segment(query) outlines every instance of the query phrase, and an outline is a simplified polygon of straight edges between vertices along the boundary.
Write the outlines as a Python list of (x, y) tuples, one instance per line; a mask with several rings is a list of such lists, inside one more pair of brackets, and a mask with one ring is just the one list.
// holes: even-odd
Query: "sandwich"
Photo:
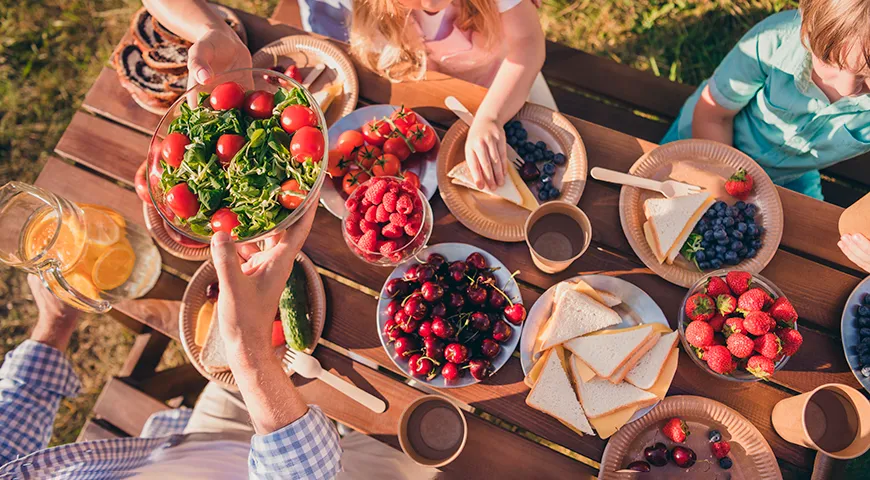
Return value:
[(645, 201), (643, 207), (645, 216), (647, 220), (643, 226), (645, 236), (653, 252), (660, 263), (672, 264), (697, 223), (708, 209), (715, 201), (709, 192), (705, 192), (673, 198), (652, 198)]
[(577, 337), (621, 323), (621, 317), (611, 309), (596, 301), (586, 294), (580, 293), (570, 288), (564, 288), (556, 298), (554, 311), (541, 336), (541, 345), (540, 350), (545, 350)]
[(561, 348), (555, 348), (548, 351), (540, 361), (542, 365), (534, 385), (526, 399), (526, 404), (555, 418), (579, 434), (595, 435), (573, 388), (564, 364), (563, 352)]
[(637, 387), (645, 390), (653, 387), (660, 375), (678, 339), (678, 332), (671, 332), (660, 337), (653, 348), (645, 355), (638, 362), (628, 373), (625, 377), (626, 381)]
[(653, 337), (658, 337), (650, 324), (643, 327), (606, 335), (594, 335), (575, 338), (565, 342), (564, 347), (569, 350), (595, 372), (596, 376), (603, 378), (610, 378), (628, 362)]
[(584, 411), (588, 418), (593, 419), (601, 417), (627, 407), (639, 408), (655, 404), (660, 399), (655, 395), (645, 391), (625, 382), (614, 384), (604, 379), (594, 379), (587, 382), (575, 375), (574, 378), (578, 396)]
[(621, 383), (632, 368), (656, 345), (661, 335), (656, 333), (650, 336), (646, 342), (630, 357), (628, 361), (613, 374), (613, 375), (607, 379), (613, 383)]
[(214, 374), (225, 372), (230, 370), (226, 356), (226, 348), (221, 334), (220, 334), (218, 321), (217, 308), (213, 308), (212, 318), (204, 344), (200, 353), (200, 361), (207, 372)]
[(451, 183), (458, 185), (499, 198), (531, 211), (535, 210), (538, 206), (538, 202), (533, 194), (512, 165), (508, 165), (504, 184), (493, 190), (486, 187), (478, 188), (473, 181), (466, 162), (460, 162), (449, 171), (447, 175), (451, 180)]

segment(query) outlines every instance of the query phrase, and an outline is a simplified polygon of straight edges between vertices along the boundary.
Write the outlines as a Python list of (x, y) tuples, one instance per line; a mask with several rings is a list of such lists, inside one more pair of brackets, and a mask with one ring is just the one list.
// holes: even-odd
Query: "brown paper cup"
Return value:
[(870, 402), (854, 388), (841, 384), (826, 384), (806, 393), (785, 399), (776, 404), (772, 413), (772, 423), (777, 433), (788, 442), (816, 450), (833, 458), (844, 460), (855, 458), (865, 453), (870, 447)]
[(468, 432), (467, 422), (463, 413), (454, 403), (438, 395), (427, 395), (419, 398), (410, 404), (403, 413), (399, 421), (399, 440), (402, 450), (415, 462), (424, 466), (438, 468), (448, 464), (459, 456), (465, 445)]
[(585, 213), (575, 205), (557, 201), (543, 204), (527, 218), (524, 229), (524, 237), (531, 254), (533, 261), (537, 268), (546, 273), (552, 274), (560, 272), (566, 269), (586, 251), (591, 242), (592, 232), (591, 224)]

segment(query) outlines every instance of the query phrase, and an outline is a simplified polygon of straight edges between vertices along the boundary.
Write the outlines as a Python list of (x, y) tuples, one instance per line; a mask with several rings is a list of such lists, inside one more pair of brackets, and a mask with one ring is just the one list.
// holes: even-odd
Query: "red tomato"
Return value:
[(391, 137), (386, 140), (383, 149), (384, 153), (392, 154), (399, 158), (402, 161), (406, 160), (410, 155), (411, 151), (404, 138), (398, 137)]
[(412, 185), (419, 190), (421, 185), (418, 175), (410, 171), (405, 171), (399, 175), (404, 178), (404, 180), (408, 182)]
[(149, 194), (146, 176), (146, 162), (143, 162), (137, 170), (134, 178), (135, 190), (139, 199), (148, 204), (151, 204), (150, 194)]
[(211, 217), (210, 222), (211, 227), (214, 232), (225, 232), (232, 235), (232, 229), (241, 224), (240, 223), (237, 214), (233, 212), (228, 208), (224, 207), (217, 210)]
[(198, 212), (199, 208), (199, 203), (198, 199), (190, 189), (186, 183), (181, 183), (170, 188), (165, 197), (166, 203), (176, 216), (185, 219), (195, 216)]
[(297, 162), (309, 161), (313, 163), (318, 163), (323, 159), (324, 149), (324, 139), (323, 134), (319, 129), (309, 126), (305, 126), (300, 129), (293, 135), (290, 146), (290, 152), (295, 158)]
[(363, 136), (359, 131), (353, 130), (348, 130), (340, 134), (337, 141), (336, 148), (342, 152), (347, 158), (353, 158), (353, 152), (355, 149), (364, 145), (364, 140)]
[(392, 129), (388, 122), (381, 120), (373, 119), (362, 126), (362, 134), (366, 142), (369, 144), (377, 146), (382, 146)]
[[(290, 65), (282, 72), (287, 76), (298, 82), (302, 83), (302, 77), (300, 71), (296, 65)], [(285, 87), (293, 87), (293, 85), (289, 82), (279, 79), (278, 82), (281, 85)]]
[(400, 131), (404, 134), (414, 125), (417, 123), (417, 117), (416, 113), (409, 109), (407, 109), (402, 106), (391, 114), (391, 119), (398, 129)]
[(400, 170), (401, 162), (395, 155), (389, 154), (384, 154), (376, 160), (372, 168), (372, 174), (376, 176), (396, 176)]
[(285, 344), (285, 336), (283, 330), (282, 324), (280, 320), (274, 320), (273, 323), (271, 342), (272, 347), (279, 347)]
[(241, 109), (245, 98), (245, 90), (241, 85), (235, 82), (226, 82), (215, 87), (209, 97), (209, 104), (215, 110), (220, 110)]
[(342, 176), (349, 170), (350, 162), (341, 151), (336, 149), (328, 151), (328, 162), (327, 173), (330, 177), (335, 178)]
[(428, 152), (434, 147), (436, 140), (436, 134), (432, 128), (425, 124), (417, 124), (408, 129), (408, 139), (416, 152)]
[(297, 131), (306, 126), (313, 127), (317, 125), (317, 117), (312, 109), (303, 105), (290, 105), (284, 109), (281, 115), (280, 122), (283, 129), (288, 133), (292, 134)]
[(363, 171), (359, 170), (349, 172), (343, 177), (342, 188), (347, 195), (351, 195), (362, 183), (364, 183), (370, 179), (369, 175)]
[(179, 132), (170, 133), (163, 141), (161, 155), (164, 161), (169, 165), (177, 169), (181, 165), (185, 151), (186, 151), (185, 147), (191, 143), (187, 136)]
[(243, 136), (234, 134), (223, 134), (218, 139), (216, 146), (216, 154), (222, 166), (226, 168), (230, 164), (232, 159), (240, 149), (247, 143)]
[[(284, 182), (281, 186), (282, 192), (293, 192), (291, 193), (281, 193), (278, 198), (280, 204), (284, 207), (291, 210), (297, 208), (304, 200), (304, 196), (309, 192), (301, 188), (298, 182), (294, 179), (291, 179)], [(302, 196), (294, 195), (293, 193), (301, 195)]]
[(250, 116), (256, 119), (265, 119), (271, 117), (274, 106), (274, 96), (272, 93), (262, 90), (252, 91), (246, 98), (244, 105), (244, 111)]
[(358, 153), (356, 158), (358, 163), (365, 169), (370, 169), (377, 158), (381, 156), (382, 152), (381, 149), (376, 146), (369, 145), (365, 145), (359, 149)]

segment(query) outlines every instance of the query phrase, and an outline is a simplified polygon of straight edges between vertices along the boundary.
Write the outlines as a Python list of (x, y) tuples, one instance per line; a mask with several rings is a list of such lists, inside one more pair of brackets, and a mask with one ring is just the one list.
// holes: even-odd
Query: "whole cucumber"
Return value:
[(311, 325), (308, 317), (307, 290), (303, 268), (299, 265), (295, 265), (279, 300), (279, 311), (286, 342), (291, 349), (304, 350), (310, 346), (311, 336)]

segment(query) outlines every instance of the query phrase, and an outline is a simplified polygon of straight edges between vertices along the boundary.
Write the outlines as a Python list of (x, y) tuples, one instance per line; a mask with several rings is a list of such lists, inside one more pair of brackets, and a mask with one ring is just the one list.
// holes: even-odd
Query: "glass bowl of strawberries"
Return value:
[(349, 248), (360, 258), (369, 263), (382, 266), (396, 266), (413, 257), (426, 245), (431, 235), (434, 222), (431, 207), (424, 194), (413, 182), (395, 177), (373, 177), (354, 190), (345, 202), (346, 211), (342, 221), (343, 237)]
[(796, 353), (803, 340), (797, 329), (798, 314), (783, 292), (769, 280), (760, 275), (742, 271), (719, 270), (704, 276), (689, 290), (682, 304), (678, 327), (684, 349), (698, 366), (715, 376), (733, 381), (752, 382), (767, 379), (784, 366), (790, 357)]

